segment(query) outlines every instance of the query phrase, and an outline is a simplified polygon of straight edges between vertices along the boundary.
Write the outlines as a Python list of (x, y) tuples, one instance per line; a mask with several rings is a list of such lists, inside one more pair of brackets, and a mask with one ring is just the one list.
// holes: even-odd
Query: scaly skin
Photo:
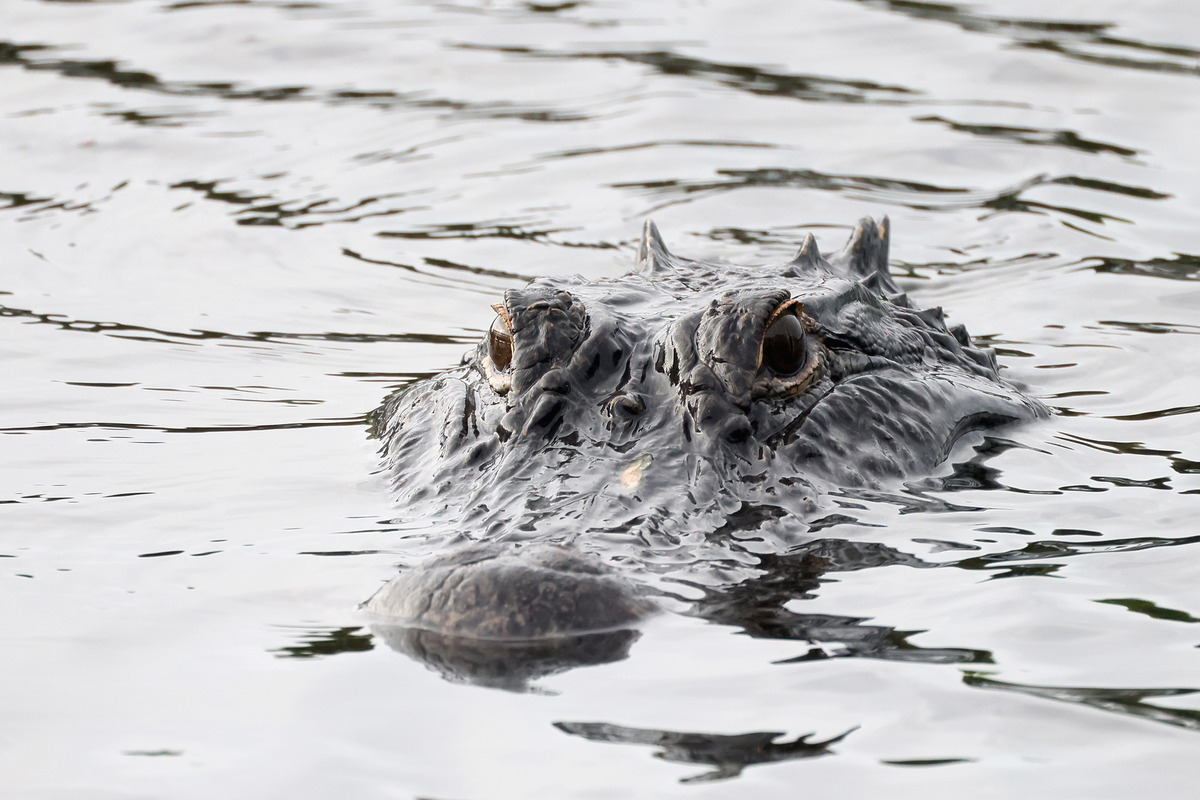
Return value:
[[(962, 326), (947, 327), (940, 309), (917, 310), (899, 290), (887, 270), (888, 224), (865, 219), (841, 253), (826, 259), (810, 235), (794, 260), (776, 267), (745, 267), (679, 258), (668, 251), (653, 224), (647, 223), (636, 272), (615, 280), (541, 279), (505, 294), (497, 326), (511, 353), (487, 336), (459, 368), (414, 384), (388, 398), (378, 415), (377, 429), (404, 513), (440, 522), (476, 543), (465, 557), (449, 554), (403, 574), (367, 606), (393, 624), (459, 637), (505, 641), (571, 635), (630, 625), (650, 607), (626, 573), (668, 573), (673, 565), (707, 556), (680, 555), (690, 544), (711, 543), (736, 515), (766, 509), (759, 523), (793, 543), (829, 491), (876, 491), (935, 469), (965, 433), (1047, 414), (1047, 408), (1001, 378), (991, 351), (974, 347)], [(556, 598), (537, 610), (537, 624), (526, 624), (529, 596)], [(535, 570), (548, 545), (566, 549)], [(635, 566), (618, 574), (607, 562), (618, 560)], [(711, 559), (729, 561), (732, 551), (727, 547)]]

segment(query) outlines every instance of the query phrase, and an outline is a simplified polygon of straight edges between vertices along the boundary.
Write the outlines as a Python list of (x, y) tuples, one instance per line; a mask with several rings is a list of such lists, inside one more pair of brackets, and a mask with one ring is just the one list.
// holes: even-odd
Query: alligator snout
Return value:
[(611, 570), (598, 559), (561, 545), (511, 542), (485, 542), (458, 548), (398, 574), (365, 603), (365, 610), (390, 624), (476, 639), (508, 641), (545, 639), (610, 631), (632, 626), (655, 612), (655, 606), (635, 583)]
[(598, 559), (561, 545), (488, 541), (457, 548), (401, 573), (382, 587), (363, 607), (378, 621), (372, 629), (388, 645), (415, 658), (450, 678), (523, 691), (529, 680), (578, 666), (622, 660), (638, 637), (637, 624), (658, 610), (642, 588), (608, 568)]

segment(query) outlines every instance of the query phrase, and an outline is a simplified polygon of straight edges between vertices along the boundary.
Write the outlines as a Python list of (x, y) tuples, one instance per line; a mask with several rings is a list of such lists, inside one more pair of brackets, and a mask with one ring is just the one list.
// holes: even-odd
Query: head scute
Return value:
[(638, 255), (638, 263), (642, 272), (649, 275), (661, 272), (669, 268), (673, 257), (667, 248), (657, 227), (652, 220), (647, 219), (644, 224)]

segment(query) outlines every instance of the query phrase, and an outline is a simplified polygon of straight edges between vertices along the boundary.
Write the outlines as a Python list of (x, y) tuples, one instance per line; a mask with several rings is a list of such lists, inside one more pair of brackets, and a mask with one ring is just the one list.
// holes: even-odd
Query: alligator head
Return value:
[[(377, 431), (405, 513), (442, 522), (472, 545), (406, 571), (372, 598), (367, 608), (401, 629), (424, 631), (421, 655), (428, 659), (430, 637), (445, 637), (437, 659), (451, 659), (464, 643), (561, 640), (624, 629), (652, 607), (626, 574), (660, 574), (708, 560), (754, 560), (741, 549), (696, 554), (745, 516), (780, 530), (779, 547), (799, 541), (823, 494), (833, 491), (873, 491), (934, 469), (969, 431), (1047, 414), (1045, 407), (1000, 378), (992, 351), (975, 347), (963, 326), (948, 327), (939, 308), (918, 310), (887, 272), (888, 222), (861, 221), (843, 251), (826, 259), (810, 234), (793, 260), (770, 268), (685, 259), (669, 252), (653, 223), (646, 223), (636, 272), (614, 280), (542, 279), (505, 294), (492, 328), (459, 368), (411, 385), (389, 398), (377, 414)], [(634, 564), (618, 573), (613, 563)], [(556, 653), (553, 670), (566, 664)]]

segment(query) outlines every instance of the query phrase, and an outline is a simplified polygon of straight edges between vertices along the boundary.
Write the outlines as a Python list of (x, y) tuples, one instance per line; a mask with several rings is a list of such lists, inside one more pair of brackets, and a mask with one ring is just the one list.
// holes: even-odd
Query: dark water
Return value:
[[(493, 3), (5, 0), (0, 15), (0, 573), (0, 796), (25, 798), (762, 797), (1191, 797), (1200, 774), (1200, 560), (1197, 341), (1200, 325), (1200, 7), (1187, 0), (1139, 3), (687, 2)], [(1059, 414), (966, 451), (903, 504), (868, 505), (822, 536), (885, 543), (911, 559), (832, 575), (786, 608), (811, 620), (807, 638), (776, 638), (678, 616), (658, 617), (623, 661), (542, 678), (528, 694), (453, 684), (381, 644), (355, 608), (424, 541), (391, 502), (365, 418), (389, 390), (453, 363), (491, 322), (496, 295), (534, 275), (615, 276), (628, 268), (642, 219), (651, 213), (678, 252), (754, 262), (790, 255), (809, 229), (832, 249), (859, 216), (890, 214), (902, 282), (922, 305), (942, 304)]]

